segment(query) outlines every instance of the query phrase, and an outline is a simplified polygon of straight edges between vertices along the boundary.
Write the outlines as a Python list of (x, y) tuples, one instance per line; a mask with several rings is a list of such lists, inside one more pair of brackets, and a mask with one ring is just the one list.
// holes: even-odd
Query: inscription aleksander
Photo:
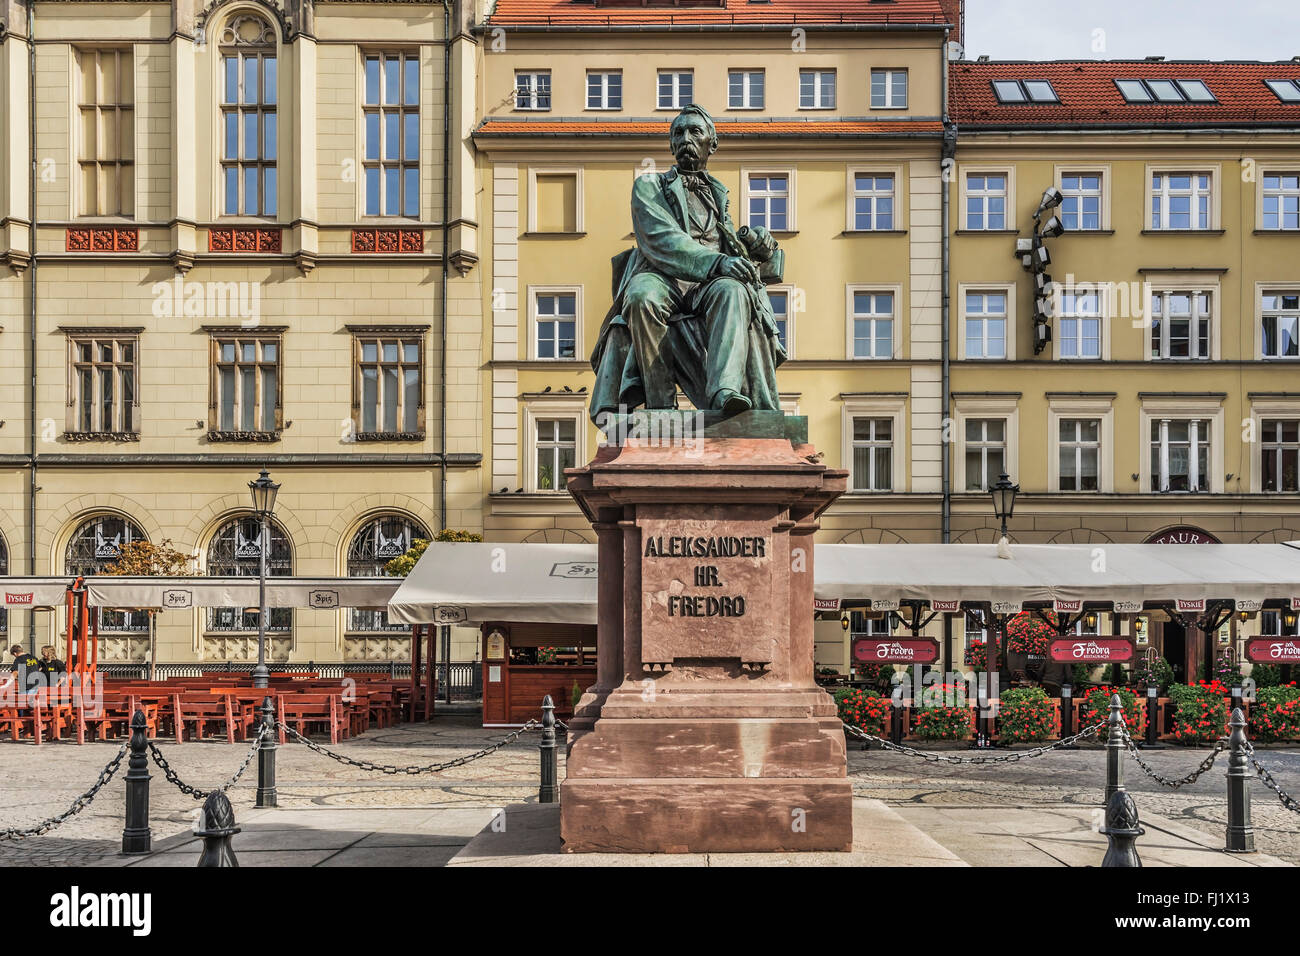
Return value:
[(646, 539), (644, 557), (733, 557), (766, 558), (766, 541), (764, 537), (734, 537), (653, 536)]

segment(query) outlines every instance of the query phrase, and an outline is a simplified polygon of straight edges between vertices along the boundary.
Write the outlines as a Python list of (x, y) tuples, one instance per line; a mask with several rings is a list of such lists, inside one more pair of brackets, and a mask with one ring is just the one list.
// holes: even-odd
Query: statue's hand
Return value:
[(777, 242), (766, 227), (756, 226), (750, 229), (750, 242), (748, 246), (749, 250), (755, 259), (761, 262), (770, 259), (777, 249)]
[(760, 281), (758, 269), (749, 259), (742, 257), (725, 257), (721, 271), (721, 275), (732, 278), (747, 284), (754, 284)]

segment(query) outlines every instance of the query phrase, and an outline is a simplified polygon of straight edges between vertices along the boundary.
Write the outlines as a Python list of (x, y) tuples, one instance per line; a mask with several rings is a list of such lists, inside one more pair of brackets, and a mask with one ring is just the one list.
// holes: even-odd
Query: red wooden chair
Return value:
[(227, 742), (232, 745), (235, 741), (235, 722), (230, 695), (183, 693), (173, 694), (173, 706), (176, 742), (183, 742), (185, 725), (193, 723), (194, 727), (193, 739), (202, 740), (206, 729), (212, 724), (225, 724)]
[[(308, 737), (311, 727), (328, 728), (331, 743), (337, 744), (342, 739), (348, 736), (349, 728), (341, 713), (341, 693), (326, 694), (300, 693), (296, 694), (282, 694), (278, 696), (277, 706), (280, 723), (293, 726), (297, 733)], [(281, 744), (286, 743), (286, 735), (281, 728), (279, 735)]]

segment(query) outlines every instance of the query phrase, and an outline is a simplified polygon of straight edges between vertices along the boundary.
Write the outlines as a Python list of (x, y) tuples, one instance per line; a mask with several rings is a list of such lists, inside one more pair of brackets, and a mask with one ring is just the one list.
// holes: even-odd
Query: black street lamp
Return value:
[(1007, 546), (1007, 522), (1013, 515), (1016, 497), (1020, 489), (1018, 485), (1011, 483), (1008, 476), (1005, 472), (1000, 475), (999, 481), (990, 489), (995, 515), (1000, 521), (999, 557), (1010, 557), (1009, 550), (1005, 550)]
[(267, 469), (262, 469), (257, 480), (248, 483), (253, 503), (253, 510), (260, 523), (259, 546), (259, 604), (258, 627), (258, 662), (252, 674), (254, 688), (267, 688), (269, 684), (269, 669), (266, 663), (265, 645), (268, 610), (266, 596), (267, 554), (269, 542), (268, 527), (280, 485), (271, 481)]

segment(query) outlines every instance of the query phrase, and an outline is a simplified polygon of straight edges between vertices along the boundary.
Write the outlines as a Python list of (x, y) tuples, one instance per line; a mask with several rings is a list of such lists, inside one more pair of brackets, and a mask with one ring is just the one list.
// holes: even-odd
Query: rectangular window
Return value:
[(967, 419), (965, 423), (965, 491), (986, 491), (997, 482), (1000, 475), (1006, 471), (1006, 419)]
[(278, 338), (214, 338), (213, 404), (215, 419), (210, 426), (213, 430), (226, 433), (273, 433), (279, 430), (278, 422), (280, 367), (280, 343)]
[(871, 108), (876, 109), (902, 109), (907, 107), (908, 77), (908, 70), (871, 70)]
[(1261, 305), (1262, 335), (1262, 358), (1300, 358), (1300, 293), (1277, 293), (1267, 292), (1262, 295)]
[(1152, 178), (1150, 229), (1155, 230), (1203, 230), (1211, 228), (1211, 176), (1207, 173), (1155, 173)]
[(1058, 491), (1098, 491), (1101, 422), (1097, 419), (1060, 419), (1059, 424), (1059, 482)]
[(1211, 424), (1209, 420), (1167, 419), (1154, 419), (1151, 423), (1151, 491), (1156, 492), (1191, 492), (1208, 491), (1211, 485), (1209, 471)]
[(1261, 489), (1266, 492), (1300, 492), (1300, 421), (1267, 419), (1261, 422), (1262, 433), (1261, 440)]
[(801, 109), (833, 109), (836, 104), (836, 71), (800, 70), (799, 75), (799, 101)]
[(739, 71), (733, 70), (728, 72), (728, 108), (733, 109), (762, 109), (765, 105), (765, 72), (761, 70), (755, 71)]
[(659, 71), (658, 76), (658, 108), (663, 109), (680, 109), (693, 103), (693, 71)]
[(365, 215), (418, 217), (420, 206), (420, 149), (419, 62), (416, 54), (393, 53), (366, 55), (364, 63), (364, 98), (363, 103), (364, 143)]
[(790, 336), (789, 293), (784, 291), (774, 291), (769, 290), (768, 294), (777, 327), (779, 340), (784, 350), (790, 354)]
[(133, 48), (119, 49), (80, 50), (76, 52), (78, 95), (78, 214), (82, 216), (132, 216), (134, 212), (134, 89)]
[(223, 214), (228, 215), (276, 216), (278, 203), (277, 168), (278, 151), (277, 64), (274, 47), (241, 47), (224, 50), (222, 59), (221, 158), (224, 197)]
[(1201, 292), (1158, 292), (1151, 295), (1151, 356), (1157, 359), (1207, 359), (1211, 357), (1210, 324), (1212, 319), (1210, 294)]
[(568, 487), (564, 469), (575, 467), (576, 455), (576, 435), (577, 423), (574, 418), (540, 418), (535, 420), (536, 486), (537, 491), (561, 491)]
[(863, 231), (894, 230), (895, 180), (894, 174), (881, 174), (866, 172), (854, 172), (852, 201), (853, 205), (853, 229)]
[(537, 359), (573, 359), (576, 355), (576, 328), (577, 324), (576, 305), (577, 297), (574, 293), (537, 293), (535, 299)]
[(1061, 178), (1061, 191), (1063, 195), (1059, 216), (1066, 229), (1072, 231), (1101, 230), (1102, 193), (1101, 174), (1093, 172), (1064, 173)]
[(76, 337), (70, 339), (71, 361), (71, 383), (69, 432), (80, 434), (123, 435), (138, 433), (137, 362), (138, 338), (131, 336), (112, 336)]
[(587, 108), (591, 110), (620, 110), (622, 106), (622, 71), (588, 71), (587, 76)]
[(790, 229), (790, 179), (788, 174), (751, 174), (748, 179), (748, 195), (749, 199), (748, 222), (749, 227), (765, 227), (773, 232), (786, 231)]
[(852, 491), (892, 491), (893, 447), (893, 433), (894, 419), (888, 418), (854, 417), (852, 445)]
[(359, 436), (397, 440), (423, 438), (422, 336), (366, 334), (356, 336), (357, 359), (356, 422)]
[(547, 111), (551, 109), (551, 73), (547, 71), (533, 71), (531, 72), (516, 72), (515, 101), (515, 109), (521, 111)]
[(894, 293), (884, 292), (854, 291), (852, 295), (853, 359), (889, 359), (893, 357), (894, 303)]
[(966, 293), (965, 306), (965, 322), (966, 336), (965, 357), (969, 359), (1005, 359), (1007, 355), (1006, 347), (1007, 323), (1007, 294), (994, 292)]
[(1300, 230), (1300, 172), (1266, 172), (1262, 178), (1262, 217), (1261, 228), (1272, 230)]
[(967, 174), (966, 185), (966, 230), (1003, 230), (1007, 228), (1007, 175), (999, 173), (993, 174)]
[(1080, 294), (1072, 291), (1066, 291), (1061, 293), (1061, 313), (1058, 321), (1060, 358), (1065, 359), (1101, 359), (1101, 350), (1102, 321), (1099, 295), (1095, 293)]

